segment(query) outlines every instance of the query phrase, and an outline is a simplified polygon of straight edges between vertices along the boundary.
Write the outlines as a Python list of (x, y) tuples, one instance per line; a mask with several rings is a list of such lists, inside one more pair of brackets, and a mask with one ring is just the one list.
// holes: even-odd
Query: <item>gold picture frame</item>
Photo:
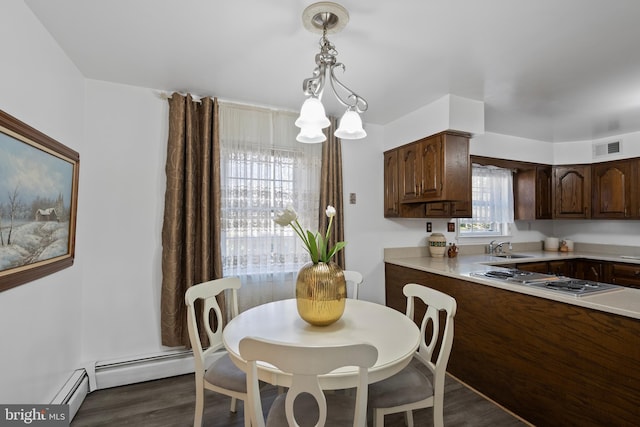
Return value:
[(71, 149), (6, 113), (0, 109), (0, 291), (4, 291), (72, 266), (74, 261), (79, 169), (79, 154)]

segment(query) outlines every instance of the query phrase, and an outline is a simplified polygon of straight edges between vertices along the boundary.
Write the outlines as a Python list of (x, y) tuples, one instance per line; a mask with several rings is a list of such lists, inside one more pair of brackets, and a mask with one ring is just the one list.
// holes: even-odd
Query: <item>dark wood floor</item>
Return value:
[[(159, 380), (96, 391), (89, 394), (71, 423), (71, 427), (126, 426), (165, 427), (192, 426), (195, 393), (193, 374)], [(446, 427), (511, 427), (527, 425), (447, 375), (445, 395), (444, 422)], [(243, 402), (238, 402), (237, 413), (229, 412), (230, 398), (208, 391), (205, 394), (205, 409), (203, 425), (207, 427), (243, 427)], [(432, 426), (431, 409), (414, 411), (415, 426)], [(404, 427), (404, 419), (402, 413), (385, 416), (385, 427)], [(276, 388), (268, 385), (263, 391), (264, 407), (268, 408), (276, 394)]]

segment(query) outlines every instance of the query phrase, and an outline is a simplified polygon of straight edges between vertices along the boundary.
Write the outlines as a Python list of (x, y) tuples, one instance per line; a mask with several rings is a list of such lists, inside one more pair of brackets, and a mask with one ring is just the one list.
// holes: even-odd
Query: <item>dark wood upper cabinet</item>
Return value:
[(554, 218), (590, 218), (591, 214), (591, 165), (553, 166), (553, 182)]
[(384, 152), (384, 217), (416, 218), (437, 217), (471, 217), (471, 166), (469, 152), (469, 134), (447, 131)]
[(469, 135), (447, 131), (414, 142), (403, 146), (399, 148), (400, 203), (455, 201), (465, 201), (470, 200), (471, 186), (471, 166), (469, 152)]
[(472, 200), (468, 201), (448, 202), (436, 202), (426, 203), (426, 217), (431, 218), (472, 218)]
[(398, 183), (398, 150), (393, 150), (384, 153), (384, 217), (395, 217), (399, 216), (399, 206)]
[(552, 184), (553, 180), (552, 167), (547, 165), (542, 165), (524, 170), (518, 170), (514, 177), (514, 219), (520, 220), (551, 219), (553, 215), (552, 202)]
[(620, 219), (634, 219), (640, 217), (637, 206), (638, 204), (638, 198), (637, 193), (638, 189), (637, 168), (638, 160), (625, 160), (600, 163), (592, 165), (593, 194), (592, 205), (592, 217), (597, 218)]
[(404, 202), (409, 201), (419, 201), (420, 197), (421, 169), (421, 161), (420, 157), (421, 152), (421, 148), (420, 144), (412, 144), (399, 149), (399, 173), (400, 201)]

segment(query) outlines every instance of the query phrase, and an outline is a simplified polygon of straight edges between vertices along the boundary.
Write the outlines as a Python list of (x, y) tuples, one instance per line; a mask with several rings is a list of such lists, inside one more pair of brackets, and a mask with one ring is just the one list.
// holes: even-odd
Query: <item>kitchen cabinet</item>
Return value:
[(547, 274), (551, 274), (559, 276), (572, 277), (574, 271), (572, 262), (568, 260), (557, 260), (553, 261), (547, 261), (524, 263), (517, 263), (516, 268), (520, 270), (540, 273)]
[(472, 200), (461, 202), (442, 202), (426, 203), (426, 217), (431, 218), (472, 218)]
[(457, 132), (447, 131), (384, 152), (384, 216), (388, 218), (466, 218), (472, 216), (471, 204), (471, 171), (469, 151), (469, 135)]
[(638, 212), (638, 195), (637, 160), (623, 160), (592, 164), (593, 197), (592, 202), (592, 218), (618, 219), (633, 219), (640, 218), (640, 212)]
[(531, 272), (541, 273), (546, 274), (548, 273), (548, 262), (532, 262), (530, 263), (518, 263), (516, 268), (520, 270)]
[(399, 149), (394, 149), (384, 153), (384, 216), (390, 218), (396, 217), (405, 218), (426, 218), (425, 204), (416, 203), (412, 204), (400, 204), (399, 199)]
[(640, 264), (615, 263), (611, 263), (610, 270), (610, 281), (611, 283), (640, 289)]
[(393, 150), (384, 153), (384, 217), (397, 217), (400, 213), (399, 208), (398, 185), (398, 150)]
[[(640, 334), (640, 323), (638, 319), (612, 314), (548, 299), (478, 284), (462, 279), (435, 274), (390, 263), (385, 263), (385, 287), (386, 305), (404, 313), (406, 309), (406, 299), (401, 290), (406, 283), (416, 283), (438, 290), (454, 297), (458, 308), (455, 319), (455, 337), (447, 371), (480, 392), (536, 426), (615, 426), (637, 425), (640, 414), (637, 398), (640, 394), (640, 369), (638, 365), (638, 338)], [(418, 303), (415, 308), (417, 318), (421, 319), (425, 305)]]
[(548, 261), (548, 270), (549, 274), (557, 275), (558, 276), (573, 277), (574, 273), (574, 265), (572, 261), (558, 260), (554, 261)]
[(515, 206), (514, 219), (519, 220), (551, 219), (553, 215), (552, 202), (552, 190), (553, 178), (552, 167), (548, 165), (541, 165), (528, 169), (522, 170), (518, 170), (514, 177), (514, 208)]
[(591, 218), (591, 165), (553, 166), (553, 182), (554, 218)]
[(576, 259), (578, 260), (574, 260), (574, 272), (573, 277), (579, 279), (601, 282), (606, 282), (606, 278), (604, 276), (604, 263), (599, 261), (580, 259)]
[(469, 152), (469, 134), (447, 131), (399, 147), (399, 191), (401, 203), (456, 201), (463, 201), (470, 200), (471, 194), (471, 168)]
[(421, 201), (421, 191), (420, 186), (422, 182), (422, 174), (421, 143), (415, 143), (399, 148), (399, 174), (400, 202), (415, 201)]

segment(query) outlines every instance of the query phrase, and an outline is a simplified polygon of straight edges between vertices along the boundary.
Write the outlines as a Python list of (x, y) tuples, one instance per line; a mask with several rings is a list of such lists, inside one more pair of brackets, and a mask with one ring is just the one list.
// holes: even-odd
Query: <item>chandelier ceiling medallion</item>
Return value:
[(366, 100), (341, 83), (335, 74), (335, 68), (345, 69), (344, 64), (338, 62), (336, 57), (338, 53), (333, 44), (328, 40), (327, 35), (339, 32), (345, 27), (349, 19), (349, 15), (346, 9), (340, 5), (332, 2), (318, 2), (307, 7), (303, 12), (302, 18), (305, 28), (311, 32), (323, 34), (319, 42), (320, 51), (315, 57), (316, 66), (312, 77), (303, 80), (303, 90), (307, 98), (302, 105), (300, 115), (294, 124), (301, 129), (296, 138), (298, 142), (309, 143), (319, 143), (325, 141), (326, 137), (322, 130), (331, 124), (327, 117), (321, 99), (327, 81), (338, 101), (346, 107), (346, 111), (340, 120), (339, 126), (335, 133), (336, 137), (343, 139), (360, 139), (366, 137), (366, 133), (363, 128), (360, 114), (367, 110), (368, 106)]

